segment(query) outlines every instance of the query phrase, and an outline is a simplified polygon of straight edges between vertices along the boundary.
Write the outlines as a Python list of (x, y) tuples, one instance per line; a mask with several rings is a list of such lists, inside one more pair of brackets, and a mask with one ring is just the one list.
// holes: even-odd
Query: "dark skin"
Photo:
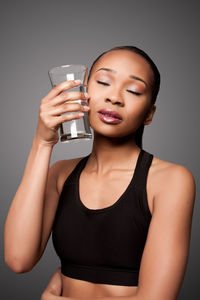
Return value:
[[(131, 51), (118, 50), (106, 54), (100, 58), (93, 68), (88, 87), (90, 113), (89, 111), (91, 127), (94, 129), (94, 140), (93, 149), (91, 154), (91, 158), (96, 157), (96, 168), (99, 175), (103, 175), (106, 171), (111, 169), (113, 166), (123, 168), (130, 163), (125, 158), (135, 159), (138, 148), (134, 142), (134, 133), (142, 123), (146, 125), (151, 123), (156, 107), (151, 105), (151, 84), (152, 72), (145, 60), (138, 55), (130, 52)], [(104, 124), (98, 117), (97, 111), (105, 107), (114, 110), (121, 114), (123, 120), (120, 124), (114, 125)], [(129, 78), (131, 74), (136, 74), (145, 81), (147, 85), (140, 81)], [(114, 73), (98, 69), (108, 67), (117, 73)], [(107, 85), (100, 84), (99, 82), (105, 82)], [(141, 93), (140, 96), (131, 92)]]
[[(134, 134), (141, 124), (147, 125), (151, 124), (156, 108), (151, 102), (153, 75), (151, 68), (144, 58), (127, 50), (117, 50), (105, 54), (98, 60), (93, 69), (88, 83), (89, 105), (89, 117), (91, 126), (94, 130), (94, 141), (92, 151), (85, 167), (80, 176), (80, 197), (85, 206), (96, 209), (112, 205), (124, 191), (131, 179), (140, 149), (134, 141)], [(59, 270), (54, 274), (42, 296), (42, 300), (75, 299), (84, 298), (91, 300), (95, 298), (119, 300), (119, 298), (134, 300), (175, 300), (182, 282), (188, 257), (193, 208), (195, 196), (195, 183), (191, 172), (185, 167), (161, 160), (154, 157), (149, 172), (147, 183), (148, 202), (152, 217), (145, 246), (142, 257), (139, 275), (139, 285), (130, 287), (95, 284), (70, 278), (61, 274)], [(58, 142), (58, 135), (57, 130), (61, 122), (67, 121), (71, 118), (78, 118), (78, 114), (60, 116), (65, 112), (84, 110), (77, 104), (67, 103), (67, 101), (88, 98), (76, 92), (61, 93), (75, 84), (66, 82), (54, 88), (43, 98), (35, 137), (22, 182), (14, 198), (6, 221), (5, 232), (5, 251), (7, 264), (18, 273), (28, 271), (38, 262), (44, 251), (50, 234), (57, 205), (64, 181), (80, 159), (56, 162), (49, 170), (49, 160), (53, 146)], [(98, 109), (109, 108), (119, 113), (122, 117), (122, 121), (117, 124), (109, 124), (99, 118)], [(110, 70), (102, 70), (103, 67)]]
[[(151, 105), (151, 96), (152, 72), (146, 61), (138, 55), (124, 50), (122, 51), (114, 51), (106, 54), (97, 62), (92, 72), (88, 86), (90, 113), (90, 121), (91, 125), (94, 130), (94, 143), (90, 159), (88, 161), (86, 168), (88, 172), (92, 172), (96, 178), (102, 178), (108, 174), (112, 168), (127, 169), (131, 160), (135, 160), (138, 153), (138, 146), (133, 142), (135, 130), (142, 124), (147, 125), (151, 123), (154, 113), (156, 109), (155, 105)], [(155, 300), (160, 299), (173, 300), (177, 297), (184, 274), (187, 261), (194, 201), (195, 197), (195, 184), (194, 179), (190, 171), (186, 167), (158, 160), (157, 167), (154, 167), (155, 171), (154, 178), (157, 185), (161, 184), (162, 188), (156, 190), (152, 207), (151, 208), (152, 218), (147, 241), (142, 258), (138, 290), (129, 297), (111, 297), (116, 300), (120, 298), (128, 298), (142, 300)], [(42, 300), (73, 299), (70, 297), (60, 297), (62, 286), (60, 268), (54, 274), (42, 296)], [(108, 107), (120, 113), (124, 121), (116, 125), (108, 125), (99, 120), (97, 111), (103, 107)], [(128, 77), (132, 74), (136, 75), (144, 81), (134, 80)], [(160, 243), (163, 235), (165, 236), (167, 242)], [(131, 90), (142, 95), (132, 94), (126, 90)], [(115, 71), (100, 70), (102, 68), (108, 68)], [(106, 82), (107, 86), (98, 82)], [(108, 300), (108, 298), (103, 297), (102, 300)], [(98, 207), (102, 207), (100, 202)], [(89, 204), (91, 209), (92, 203)], [(156, 256), (157, 262), (154, 261)]]
[[(138, 55), (127, 51), (114, 51), (104, 55), (95, 65), (91, 73), (88, 85), (88, 91), (89, 97), (88, 102), (90, 109), (89, 113), (90, 123), (94, 131), (94, 138), (93, 149), (84, 171), (88, 173), (85, 177), (87, 184), (89, 179), (88, 175), (90, 172), (93, 182), (90, 186), (95, 186), (95, 194), (98, 194), (98, 188), (96, 182), (103, 178), (105, 182), (113, 174), (109, 171), (115, 169), (119, 178), (124, 177), (124, 171), (128, 172), (128, 179), (132, 174), (132, 170), (131, 161), (136, 161), (138, 155), (140, 150), (138, 146), (134, 143), (134, 134), (137, 129), (142, 123), (146, 125), (150, 124), (154, 113), (156, 109), (156, 105), (151, 105), (152, 81), (153, 74), (151, 69), (146, 61)], [(102, 122), (99, 118), (97, 111), (103, 108), (109, 108), (119, 113), (122, 117), (123, 121), (121, 124), (111, 125)], [(102, 196), (97, 196), (92, 198), (98, 207), (107, 206), (109, 204), (105, 199), (105, 205), (103, 205)], [(115, 198), (117, 199), (119, 194), (121, 194), (125, 188), (122, 185), (121, 192), (119, 188), (120, 183), (118, 183), (118, 193)], [(84, 196), (87, 200), (87, 193), (82, 192), (81, 198), (83, 202)], [(128, 77), (132, 75), (137, 75), (141, 80)], [(94, 206), (94, 203), (87, 203), (88, 208)], [(99, 195), (102, 195), (101, 188), (99, 184)], [(117, 190), (113, 186), (107, 190)], [(82, 178), (83, 182), (82, 186), (84, 186), (84, 176), (82, 173)], [(110, 198), (113, 202), (113, 191)], [(105, 192), (105, 185), (104, 182), (100, 185), (104, 187)], [(119, 170), (123, 170), (122, 175)], [(126, 180), (124, 185), (128, 184)]]

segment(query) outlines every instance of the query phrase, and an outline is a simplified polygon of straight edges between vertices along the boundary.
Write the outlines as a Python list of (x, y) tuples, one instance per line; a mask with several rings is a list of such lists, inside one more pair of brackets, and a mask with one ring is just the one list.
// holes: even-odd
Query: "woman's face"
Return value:
[[(115, 50), (105, 54), (97, 61), (92, 70), (88, 84), (88, 93), (90, 97), (88, 103), (90, 108), (89, 115), (90, 124), (94, 131), (105, 136), (112, 137), (123, 137), (134, 133), (145, 120), (151, 107), (151, 97), (152, 89), (151, 85), (153, 74), (151, 68), (144, 58), (143, 58), (137, 54), (127, 50)], [(109, 116), (98, 112), (103, 109), (116, 112), (121, 116), (121, 120), (114, 120)]]

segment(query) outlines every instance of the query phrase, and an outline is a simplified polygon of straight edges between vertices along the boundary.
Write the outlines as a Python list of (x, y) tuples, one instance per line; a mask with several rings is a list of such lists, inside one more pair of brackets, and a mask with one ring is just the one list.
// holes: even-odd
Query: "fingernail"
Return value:
[(89, 111), (90, 109), (90, 107), (88, 106), (84, 106), (84, 110)]
[(85, 97), (85, 98), (89, 98), (89, 94), (86, 92), (84, 93)]
[(80, 84), (81, 82), (81, 80), (79, 78), (78, 80), (74, 80), (75, 83)]

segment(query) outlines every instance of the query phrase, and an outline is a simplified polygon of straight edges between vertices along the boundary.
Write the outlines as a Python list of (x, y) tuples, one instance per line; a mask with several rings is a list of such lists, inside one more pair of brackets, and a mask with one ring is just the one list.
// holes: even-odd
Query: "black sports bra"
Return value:
[(88, 209), (82, 202), (79, 195), (79, 181), (80, 175), (90, 155), (81, 159), (64, 183), (60, 197), (52, 231), (52, 239), (55, 250), (61, 261), (61, 271), (63, 275), (81, 280), (98, 283), (127, 286), (137, 286), (140, 264), (151, 218), (151, 213), (148, 206), (146, 188), (146, 181), (149, 168), (153, 159), (153, 155), (141, 149), (137, 161), (135, 170), (132, 179), (124, 192), (120, 197), (113, 205), (99, 209)]

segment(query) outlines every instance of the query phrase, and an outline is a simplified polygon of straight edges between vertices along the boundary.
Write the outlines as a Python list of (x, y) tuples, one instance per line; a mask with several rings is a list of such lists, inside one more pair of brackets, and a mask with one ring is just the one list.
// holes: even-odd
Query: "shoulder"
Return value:
[(84, 158), (85, 157), (80, 157), (78, 158), (71, 159), (65, 160), (60, 160), (55, 162), (54, 164), (50, 167), (54, 169), (54, 175), (57, 182), (57, 189), (59, 193), (60, 194), (62, 190), (64, 182), (79, 162), (80, 160)]
[(196, 186), (194, 177), (191, 171), (186, 167), (182, 165), (162, 160), (154, 156), (152, 163), (152, 180), (154, 187), (154, 202), (153, 204), (154, 208), (160, 206), (169, 205), (173, 205), (177, 204), (177, 205), (190, 202), (191, 207), (193, 206), (195, 197)]
[(182, 165), (173, 163), (171, 162), (162, 160), (156, 157), (154, 157), (152, 166), (153, 172), (153, 176), (154, 176), (158, 186), (157, 193), (158, 194), (167, 189), (171, 188), (175, 188), (175, 190), (181, 187), (185, 186), (193, 188), (195, 187), (195, 180), (193, 175), (191, 171), (186, 167)]

